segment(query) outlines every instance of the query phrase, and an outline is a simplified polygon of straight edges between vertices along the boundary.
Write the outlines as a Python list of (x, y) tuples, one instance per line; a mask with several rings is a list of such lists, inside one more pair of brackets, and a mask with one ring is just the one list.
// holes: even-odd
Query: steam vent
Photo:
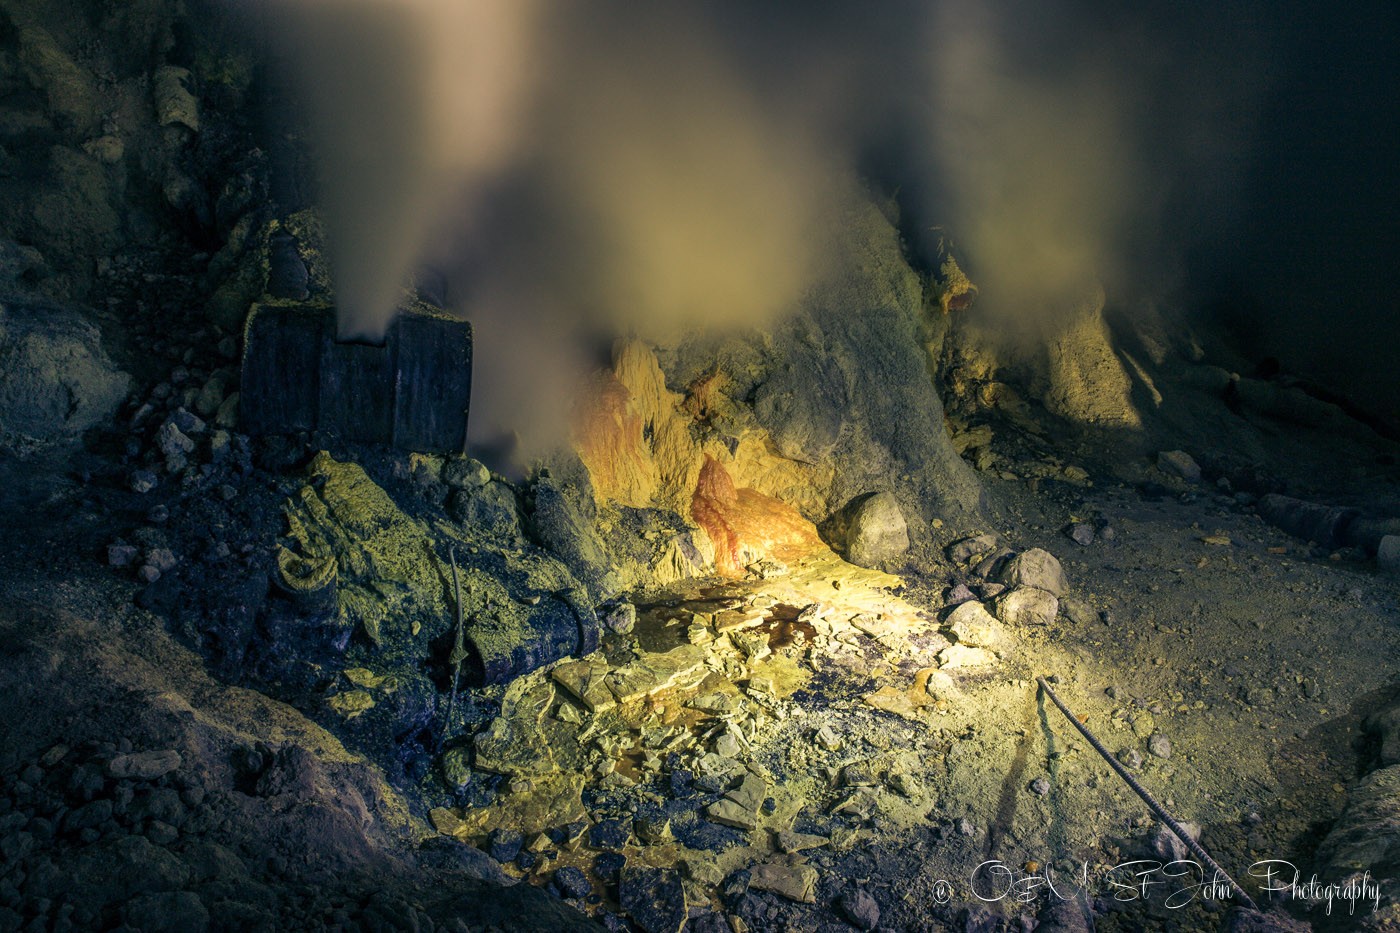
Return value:
[(1400, 94), (1400, 14), (1390, 1), (1331, 5), (1081, 0), (567, 3), (550, 0), (0, 0), (0, 930), (128, 933), (610, 931), (641, 933), (1286, 933), (1400, 930)]

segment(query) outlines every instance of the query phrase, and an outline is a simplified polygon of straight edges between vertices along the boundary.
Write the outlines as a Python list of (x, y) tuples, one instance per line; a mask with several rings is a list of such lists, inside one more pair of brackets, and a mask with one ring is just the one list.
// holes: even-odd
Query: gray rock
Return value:
[[(1177, 835), (1164, 824), (1158, 824), (1153, 832), (1149, 842), (1152, 853), (1158, 858), (1167, 862), (1187, 859), (1191, 857), (1190, 849)], [(1179, 823), (1193, 841), (1199, 841), (1201, 830), (1199, 824), (1192, 822)]]
[(1157, 467), (1164, 472), (1178, 477), (1189, 483), (1198, 483), (1201, 479), (1201, 469), (1194, 459), (1184, 451), (1178, 450), (1158, 452)]
[(829, 724), (823, 724), (815, 733), (813, 741), (828, 752), (836, 752), (842, 747), (842, 739)]
[(688, 919), (688, 905), (685, 890), (679, 872), (669, 869), (636, 867), (628, 866), (623, 869), (619, 886), (619, 898), (622, 907), (645, 933), (680, 933)]
[(197, 412), (207, 418), (216, 416), (225, 399), (227, 380), (225, 376), (215, 374), (205, 383), (196, 399), (195, 406)]
[(45, 265), (43, 255), (38, 250), (9, 239), (0, 239), (0, 285), (10, 289), (16, 285), (28, 274), (42, 269)]
[(491, 478), (489, 470), (480, 462), (468, 457), (450, 459), (443, 467), (442, 479), (447, 485), (460, 489), (476, 489), (487, 485)]
[(1032, 781), (1029, 786), (1029, 790), (1037, 796), (1043, 797), (1049, 794), (1051, 787), (1049, 780), (1043, 776), (1039, 776)]
[(602, 619), (603, 627), (612, 632), (619, 634), (628, 634), (634, 629), (636, 622), (636, 608), (632, 603), (622, 602), (606, 610)]
[(977, 601), (968, 601), (957, 606), (947, 619), (947, 627), (959, 644), (976, 647), (998, 648), (1006, 638), (1002, 624)]
[(1171, 744), (1167, 737), (1159, 733), (1155, 733), (1149, 737), (1147, 748), (1150, 754), (1158, 758), (1167, 759), (1171, 757), (1172, 751)]
[(161, 820), (151, 820), (148, 824), (146, 830), (146, 837), (155, 845), (166, 847), (172, 845), (180, 836), (177, 828)]
[(176, 750), (156, 750), (116, 756), (107, 763), (107, 772), (111, 777), (122, 779), (152, 780), (178, 769), (182, 763), (181, 755)]
[(220, 405), (214, 417), (216, 425), (221, 428), (228, 429), (236, 428), (238, 421), (238, 413), (241, 396), (237, 391), (228, 395)]
[(21, 454), (76, 441), (82, 433), (109, 419), (127, 396), (132, 380), (116, 368), (102, 348), (100, 331), (76, 311), (56, 304), (10, 301), (0, 304), (0, 450)]
[(194, 441), (183, 433), (176, 425), (173, 420), (167, 420), (157, 431), (155, 438), (156, 446), (165, 457), (170, 458), (185, 456), (194, 450), (195, 445)]
[(493, 482), (473, 490), (457, 489), (449, 497), (448, 510), (452, 517), (464, 525), (496, 538), (512, 540), (521, 535), (521, 521), (518, 503), (512, 490), (506, 484)]
[(1032, 548), (1017, 555), (1005, 565), (998, 577), (999, 581), (1010, 587), (1027, 586), (1042, 590), (1056, 597), (1062, 597), (1068, 593), (1069, 585), (1059, 561), (1047, 551), (1039, 548)]
[(1385, 535), (1380, 540), (1377, 553), (1377, 562), (1380, 568), (1390, 573), (1400, 573), (1400, 535)]
[(860, 500), (852, 511), (845, 542), (847, 560), (859, 566), (875, 568), (886, 564), (902, 555), (908, 550), (910, 544), (907, 524), (893, 493), (883, 492), (870, 495)]
[(593, 598), (602, 599), (612, 595), (616, 588), (616, 575), (610, 571), (610, 564), (595, 530), (595, 508), (591, 493), (551, 477), (542, 477), (533, 488), (533, 509), (529, 519), (529, 531), (532, 537), (558, 557), (586, 587)]
[(859, 889), (843, 894), (839, 902), (842, 913), (858, 930), (871, 931), (878, 927), (880, 918), (880, 909), (873, 897), (863, 890)]
[(585, 873), (576, 867), (568, 866), (559, 869), (555, 872), (553, 880), (556, 888), (563, 897), (574, 899), (586, 897), (592, 891), (592, 886)]
[(167, 548), (156, 548), (149, 551), (146, 557), (145, 563), (164, 573), (171, 571), (177, 566), (178, 561), (172, 551)]
[(1143, 758), (1140, 752), (1133, 748), (1127, 748), (1120, 751), (1116, 756), (1119, 762), (1131, 770), (1140, 770), (1143, 765)]
[(107, 559), (110, 566), (117, 568), (124, 568), (133, 564), (139, 553), (138, 549), (132, 545), (119, 542), (109, 545), (107, 551)]
[(810, 865), (794, 861), (773, 861), (755, 865), (751, 870), (749, 885), (751, 889), (773, 893), (797, 903), (815, 903), (815, 893), (819, 878), (817, 871)]
[(946, 605), (951, 606), (956, 606), (976, 598), (974, 594), (966, 584), (959, 583), (950, 590), (945, 600)]
[(1044, 590), (1033, 587), (1018, 587), (1004, 592), (996, 597), (993, 604), (997, 617), (1009, 625), (1047, 625), (1053, 622), (1058, 612), (1058, 599)]
[(999, 539), (995, 534), (989, 533), (962, 539), (949, 546), (947, 553), (950, 560), (959, 565), (965, 565), (973, 562), (974, 558), (979, 558), (996, 550), (999, 544)]
[(158, 69), (152, 79), (152, 89), (157, 119), (161, 126), (182, 125), (198, 133), (200, 125), (197, 100), (186, 86), (190, 79), (190, 72), (184, 68), (166, 65)]
[(1095, 538), (1095, 532), (1093, 526), (1086, 523), (1076, 523), (1069, 526), (1066, 530), (1066, 535), (1077, 544), (1084, 546), (1088, 546), (1092, 544)]
[(998, 576), (1014, 553), (1010, 548), (999, 547), (981, 557), (972, 568), (973, 575), (984, 580), (990, 580)]
[(785, 458), (810, 463), (819, 463), (829, 458), (841, 435), (848, 409), (845, 381), (830, 355), (807, 341), (793, 341), (786, 349), (783, 360), (773, 366), (764, 382), (754, 392), (754, 416), (768, 431), (779, 451)]
[(186, 891), (173, 891), (139, 896), (127, 903), (123, 911), (124, 918), (129, 925), (147, 933), (201, 933), (208, 929), (210, 918), (209, 913), (197, 895)]
[(172, 413), (169, 420), (186, 435), (195, 435), (203, 433), (207, 430), (206, 422), (193, 413), (182, 407)]
[(1363, 779), (1349, 787), (1346, 808), (1317, 849), (1317, 864), (1326, 866), (1324, 877), (1342, 879), (1356, 872), (1372, 870), (1373, 876), (1383, 870), (1390, 874), (1400, 862), (1400, 765), (1393, 765), (1372, 772)]

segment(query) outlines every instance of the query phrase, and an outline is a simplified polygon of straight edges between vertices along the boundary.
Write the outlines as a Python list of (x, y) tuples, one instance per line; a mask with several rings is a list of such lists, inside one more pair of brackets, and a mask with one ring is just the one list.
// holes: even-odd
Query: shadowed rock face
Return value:
[(107, 420), (124, 400), (132, 380), (116, 368), (101, 346), (99, 331), (76, 310), (47, 302), (11, 301), (0, 306), (0, 450), (17, 454), (74, 441), (85, 431)]
[[(575, 443), (600, 507), (666, 508), (687, 516), (693, 500), (715, 500), (702, 487), (710, 463), (721, 469), (734, 488), (774, 499), (795, 509), (809, 522), (822, 523), (853, 501), (884, 490), (882, 502), (901, 515), (907, 537), (901, 548), (891, 521), (891, 541), (861, 559), (874, 564), (929, 542), (929, 522), (936, 516), (959, 524), (980, 515), (980, 484), (949, 441), (925, 346), (931, 320), (919, 278), (904, 259), (895, 230), (870, 201), (854, 193), (823, 233), (836, 242), (831, 254), (844, 257), (785, 321), (770, 331), (689, 337), (676, 345), (652, 348), (633, 340), (618, 347), (613, 368), (599, 377), (576, 417)], [(719, 529), (715, 549), (736, 556), (731, 536)]]

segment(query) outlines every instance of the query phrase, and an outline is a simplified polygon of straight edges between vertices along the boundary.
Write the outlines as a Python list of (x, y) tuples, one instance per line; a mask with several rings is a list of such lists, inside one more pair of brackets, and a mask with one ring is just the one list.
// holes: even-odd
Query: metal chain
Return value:
[(1045, 678), (1041, 676), (1036, 678), (1038, 684), (1056, 706), (1131, 789), (1146, 803), (1149, 808), (1187, 847), (1202, 862), (1227, 881), (1245, 906), (1257, 912), (1259, 908), (1248, 894), (1132, 775), (1121, 763), (1116, 760), (1096, 737), (1070, 710), (1059, 698)]

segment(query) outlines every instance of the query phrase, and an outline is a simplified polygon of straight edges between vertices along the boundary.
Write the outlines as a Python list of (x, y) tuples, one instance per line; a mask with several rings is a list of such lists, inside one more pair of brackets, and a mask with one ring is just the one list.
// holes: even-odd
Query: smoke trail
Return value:
[(289, 0), (275, 9), (281, 35), (291, 40), (292, 65), (301, 77), (309, 100), (335, 276), (340, 337), (376, 341), (381, 339), (401, 299), (402, 289), (457, 191), (482, 185), (512, 157), (521, 133), (520, 115), (530, 84), (535, 5), (529, 0)]
[[(703, 327), (761, 326), (795, 307), (826, 263), (816, 244), (872, 151), (884, 158), (882, 184), (919, 192), (920, 224), (948, 227), (982, 288), (982, 311), (1050, 327), (1094, 283), (1139, 287), (1146, 267), (1169, 267), (1167, 217), (1198, 218), (1206, 190), (1217, 214), (1241, 134), (1223, 132), (1247, 107), (1248, 96), (1206, 113), (1225, 87), (1252, 61), (1239, 35), (1203, 42), (1214, 21), (1179, 16), (1174, 7), (1114, 14), (1091, 0), (990, 4), (961, 1), (891, 3), (882, 19), (840, 2), (764, 5), (666, 0), (644, 5), (598, 0), (587, 5), (531, 0), (280, 0), (298, 44), (325, 182), (343, 335), (373, 339), (383, 332), (407, 274), (425, 258), (441, 269), (479, 336), (472, 434), (477, 442), (519, 432), (529, 453), (561, 441), (572, 387), (613, 335), (634, 333), (660, 342)], [(1218, 66), (1227, 54), (1241, 59), (1234, 70)]]

